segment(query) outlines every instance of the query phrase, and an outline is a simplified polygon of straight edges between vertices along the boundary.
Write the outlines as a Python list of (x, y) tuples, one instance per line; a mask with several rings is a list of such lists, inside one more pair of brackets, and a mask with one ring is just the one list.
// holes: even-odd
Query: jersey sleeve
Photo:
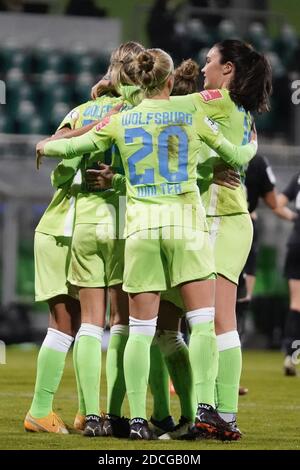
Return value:
[(229, 102), (227, 96), (223, 90), (215, 89), (217, 90), (205, 90), (199, 93), (195, 93), (192, 95), (194, 104), (197, 111), (203, 112), (207, 116), (213, 120), (218, 120), (216, 121), (221, 122), (228, 119), (228, 115)]
[(65, 184), (69, 180), (74, 177), (75, 174), (79, 167), (82, 157), (78, 156), (73, 158), (69, 160), (65, 160), (61, 161), (51, 173), (51, 183), (53, 187), (58, 188)]
[(144, 96), (143, 92), (139, 86), (129, 85), (120, 85), (118, 89), (123, 99), (128, 102), (131, 106), (137, 106), (142, 100)]
[(61, 139), (47, 142), (44, 148), (44, 152), (46, 156), (66, 159), (71, 159), (77, 156), (82, 155), (86, 153), (90, 153), (98, 150), (98, 149), (90, 135), (91, 131), (81, 136), (68, 139)]
[(112, 184), (113, 189), (119, 192), (121, 193), (119, 194), (125, 195), (126, 193), (126, 179), (125, 175), (117, 174), (113, 175)]
[(67, 127), (71, 129), (71, 130), (75, 129), (76, 123), (80, 117), (80, 107), (76, 107), (68, 113), (58, 127), (56, 131), (57, 132), (65, 127)]
[(287, 197), (289, 201), (291, 201), (295, 200), (296, 197), (298, 192), (298, 180), (300, 176), (299, 172), (296, 176), (294, 176), (286, 188), (284, 189), (283, 194)]
[[(78, 137), (74, 137), (69, 139), (61, 139), (54, 141), (50, 141), (45, 144), (44, 150), (45, 156), (60, 158), (69, 159), (89, 153), (100, 151), (100, 152), (104, 152), (112, 146), (112, 139), (110, 135), (111, 126), (109, 125), (110, 117), (104, 119), (92, 129), (88, 132)], [(99, 158), (96, 155), (95, 158)]]
[(200, 138), (210, 147), (216, 151), (223, 159), (227, 163), (232, 166), (244, 166), (253, 158), (257, 151), (257, 144), (255, 141), (245, 145), (239, 146), (233, 144), (227, 140), (219, 129), (217, 124), (215, 123), (209, 118), (201, 113), (197, 113), (195, 124)]

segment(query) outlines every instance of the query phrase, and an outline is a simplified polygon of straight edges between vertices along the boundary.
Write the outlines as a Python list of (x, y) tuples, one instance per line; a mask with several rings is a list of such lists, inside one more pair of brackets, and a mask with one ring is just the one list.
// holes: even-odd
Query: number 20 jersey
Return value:
[(104, 147), (112, 139), (119, 149), (124, 167), (126, 178), (127, 201), (126, 234), (130, 235), (136, 231), (168, 225), (182, 225), (206, 231), (205, 215), (197, 185), (197, 165), (200, 141), (195, 129), (195, 114), (186, 111), (183, 104), (174, 103), (170, 100), (158, 100), (144, 99), (142, 103), (130, 111), (114, 116), (105, 122), (98, 125), (91, 133), (91, 137), (99, 147), (99, 136)]

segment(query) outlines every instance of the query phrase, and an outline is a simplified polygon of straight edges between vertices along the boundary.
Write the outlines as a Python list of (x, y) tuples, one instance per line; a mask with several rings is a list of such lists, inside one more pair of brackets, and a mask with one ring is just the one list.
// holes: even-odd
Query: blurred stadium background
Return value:
[[(40, 135), (47, 135), (54, 132), (58, 124), (73, 106), (89, 99), (90, 88), (106, 70), (109, 56), (113, 48), (125, 40), (137, 40), (147, 45), (163, 47), (171, 52), (177, 64), (184, 58), (193, 57), (202, 65), (208, 48), (218, 40), (228, 38), (244, 38), (268, 56), (273, 68), (274, 92), (272, 99), (272, 110), (267, 116), (257, 117), (260, 148), (258, 152), (268, 158), (276, 175), (278, 191), (282, 190), (293, 174), (299, 170), (300, 120), (300, 106), (292, 103), (292, 83), (300, 77), (300, 21), (298, 0), (172, 0), (0, 0), (0, 78), (6, 87), (6, 104), (0, 104), (0, 158), (1, 162), (0, 183), (0, 293), (1, 297), (0, 320), (0, 339), (8, 343), (42, 340), (47, 320), (47, 305), (34, 303), (33, 231), (51, 197), (52, 191), (49, 178), (52, 162), (45, 162), (39, 172), (35, 171), (34, 147)], [(259, 265), (255, 295), (246, 323), (246, 345), (253, 347), (280, 348), (284, 320), (288, 304), (287, 284), (282, 275), (285, 247), (291, 225), (277, 218), (261, 204), (259, 211), (259, 226), (261, 234)]]

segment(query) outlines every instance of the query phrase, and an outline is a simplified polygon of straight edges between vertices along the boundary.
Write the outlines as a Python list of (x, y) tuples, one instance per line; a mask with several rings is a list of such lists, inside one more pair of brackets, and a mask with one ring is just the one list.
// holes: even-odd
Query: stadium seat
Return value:
[(23, 82), (21, 86), (15, 87), (13, 89), (9, 90), (9, 96), (7, 102), (8, 105), (11, 112), (18, 108), (20, 102), (26, 100), (34, 102), (36, 98), (35, 92), (33, 86), (27, 82)]
[(7, 73), (5, 78), (7, 89), (7, 91), (13, 91), (13, 92), (20, 88), (21, 88), (24, 83), (25, 80), (24, 75), (21, 69), (17, 68), (13, 68)]
[(23, 134), (47, 135), (49, 133), (47, 124), (42, 118), (37, 115), (36, 115), (31, 118), (25, 122), (22, 122), (19, 126), (19, 132)]
[(217, 31), (218, 41), (222, 41), (228, 39), (233, 39), (238, 38), (238, 36), (235, 24), (232, 20), (226, 19), (224, 19), (219, 23)]
[(188, 23), (187, 28), (188, 37), (191, 42), (192, 42), (192, 46), (193, 48), (198, 47), (198, 48), (207, 46), (211, 44), (211, 37), (206, 30), (205, 26), (201, 20), (196, 18), (192, 18)]
[(24, 134), (43, 134), (45, 130), (44, 124), (41, 118), (37, 115), (35, 105), (30, 101), (26, 100), (21, 102), (20, 103), (18, 108), (16, 111), (16, 120), (17, 126), (19, 133)]
[(285, 68), (282, 63), (281, 59), (276, 52), (268, 52), (265, 54), (272, 68), (272, 72), (273, 78), (277, 78), (280, 77), (285, 74)]
[(58, 73), (65, 73), (66, 69), (65, 62), (65, 58), (63, 54), (58, 52), (52, 51), (48, 54), (44, 55), (40, 50), (35, 56), (35, 71), (38, 73), (43, 73), (47, 71), (52, 71)]
[(298, 38), (294, 30), (290, 24), (284, 24), (281, 30), (280, 36), (275, 40), (274, 45), (274, 50), (281, 59), (284, 65), (288, 68), (290, 67), (294, 58), (294, 55), (298, 47)]
[(247, 39), (256, 49), (260, 51), (263, 50), (265, 42), (266, 36), (267, 38), (266, 32), (264, 26), (260, 23), (258, 22), (254, 22), (250, 24), (248, 31)]
[(71, 85), (58, 84), (56, 87), (43, 94), (42, 101), (42, 110), (43, 114), (47, 117), (52, 111), (54, 106), (58, 103), (63, 102), (68, 105), (69, 109), (71, 109)]
[(49, 118), (50, 132), (54, 132), (65, 117), (70, 111), (71, 109), (69, 105), (63, 102), (58, 102), (60, 103), (55, 103), (51, 111)]
[(97, 64), (95, 58), (90, 55), (84, 55), (78, 57), (78, 60), (74, 61), (72, 67), (72, 72), (76, 74), (77, 75), (81, 73), (87, 72), (88, 73), (95, 73), (97, 66)]
[(83, 73), (78, 76), (76, 81), (75, 84), (74, 90), (75, 94), (75, 99), (76, 103), (82, 103), (90, 99), (90, 96), (91, 88), (94, 84), (95, 83), (95, 79), (93, 75), (87, 73)]
[(47, 120), (55, 103), (64, 101), (69, 103), (72, 91), (71, 86), (67, 83), (65, 83), (65, 77), (57, 74), (53, 71), (46, 71), (42, 76), (41, 74), (40, 82), (38, 86), (38, 91), (40, 98), (40, 102), (39, 107), (45, 118)]
[(6, 114), (1, 114), (0, 117), (0, 133), (14, 133), (15, 130), (13, 121), (12, 120), (10, 117), (5, 115)]
[(10, 69), (17, 68), (25, 72), (29, 71), (30, 67), (30, 55), (20, 47), (20, 44), (13, 38), (8, 38), (1, 42), (0, 54), (2, 66), (1, 69), (5, 72), (9, 71)]
[(31, 55), (26, 52), (20, 49), (21, 50), (16, 50), (13, 54), (7, 55), (6, 56), (6, 60), (3, 61), (3, 67), (6, 72), (14, 68), (18, 68), (23, 71), (21, 72), (27, 73), (30, 71), (31, 67)]
[(25, 77), (21, 69), (16, 68), (12, 68), (7, 74), (5, 78), (6, 85), (7, 99), (6, 98), (8, 111), (11, 115), (15, 114), (16, 109), (15, 107), (20, 101), (18, 98), (25, 81)]
[(83, 58), (89, 56), (89, 52), (86, 48), (82, 43), (78, 43), (74, 45), (74, 47), (69, 52), (67, 57), (68, 59), (68, 67), (69, 73), (71, 73), (75, 74), (80, 73), (80, 65), (78, 66)]
[(102, 52), (95, 58), (96, 66), (96, 73), (99, 74), (105, 74), (108, 68), (110, 60), (110, 53), (108, 52)]

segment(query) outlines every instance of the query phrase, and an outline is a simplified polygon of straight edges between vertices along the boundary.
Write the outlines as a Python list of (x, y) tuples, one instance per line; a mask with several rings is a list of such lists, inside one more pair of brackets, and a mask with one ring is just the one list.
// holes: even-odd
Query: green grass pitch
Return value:
[[(240, 408), (238, 424), (244, 434), (243, 438), (238, 442), (226, 443), (215, 441), (199, 441), (195, 442), (171, 441), (133, 442), (111, 438), (85, 438), (78, 434), (62, 435), (25, 433), (23, 429), (23, 419), (30, 405), (34, 385), (37, 350), (24, 350), (8, 347), (6, 365), (0, 365), (0, 449), (92, 449), (102, 451), (109, 450), (146, 449), (171, 450), (264, 449), (300, 449), (299, 430), (300, 406), (300, 379), (296, 377), (284, 377), (282, 373), (282, 354), (275, 352), (244, 352), (242, 384), (249, 388), (249, 394), (240, 398)], [(76, 394), (71, 355), (69, 355), (62, 383), (55, 399), (54, 407), (68, 425), (72, 424), (76, 411)], [(104, 376), (105, 366), (105, 354), (102, 362), (101, 405), (104, 410), (106, 393)], [(171, 402), (173, 415), (178, 419), (180, 412), (177, 398), (173, 396)], [(148, 400), (149, 416), (151, 413), (151, 396)], [(126, 400), (124, 412), (128, 416), (128, 405)]]

